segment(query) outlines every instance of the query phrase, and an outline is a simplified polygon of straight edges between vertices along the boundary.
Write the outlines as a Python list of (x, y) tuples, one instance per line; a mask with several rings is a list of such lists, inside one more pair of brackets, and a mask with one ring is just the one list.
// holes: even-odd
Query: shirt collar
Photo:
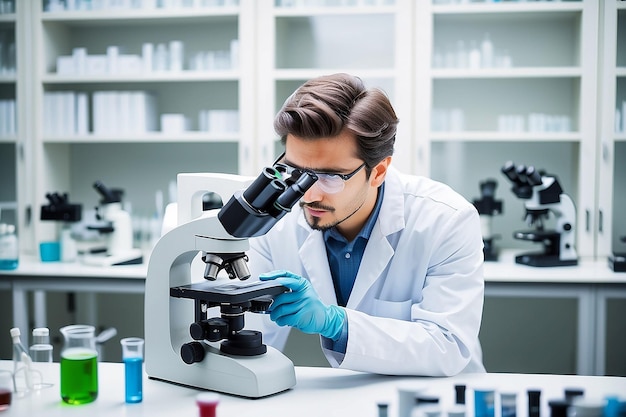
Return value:
[[(368, 240), (371, 234), (379, 214), (382, 205), (385, 183), (383, 182), (379, 188), (376, 203), (373, 210), (364, 226), (353, 241), (355, 241), (360, 238)], [(347, 243), (347, 239), (339, 233), (336, 227), (333, 227), (323, 232), (324, 239), (327, 243), (330, 238), (334, 239), (338, 241)]]

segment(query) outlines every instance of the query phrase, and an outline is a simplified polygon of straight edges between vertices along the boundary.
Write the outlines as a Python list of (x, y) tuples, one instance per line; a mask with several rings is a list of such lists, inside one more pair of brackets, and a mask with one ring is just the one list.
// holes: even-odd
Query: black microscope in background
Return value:
[(481, 229), (484, 245), (483, 249), (485, 261), (498, 261), (498, 252), (494, 241), (500, 236), (492, 234), (491, 222), (494, 215), (502, 214), (503, 201), (495, 199), (495, 191), (497, 187), (497, 180), (489, 178), (479, 183), (481, 195), (480, 199), (474, 199), (473, 203), (479, 213), (481, 224)]
[[(608, 258), (610, 268), (615, 272), (626, 272), (626, 252), (615, 252)], [(626, 244), (626, 236), (623, 236), (619, 239)]]
[[(541, 243), (544, 251), (516, 256), (516, 263), (540, 267), (570, 266), (579, 264), (575, 247), (576, 223), (576, 213), (573, 201), (562, 189), (556, 176), (537, 170), (532, 166), (516, 165), (510, 160), (502, 167), (501, 171), (510, 181), (513, 185), (511, 191), (519, 198), (524, 200), (526, 223), (534, 229), (514, 232), (513, 237), (517, 239)], [(546, 229), (543, 221), (549, 218), (550, 212), (556, 217), (556, 224), (554, 229)]]

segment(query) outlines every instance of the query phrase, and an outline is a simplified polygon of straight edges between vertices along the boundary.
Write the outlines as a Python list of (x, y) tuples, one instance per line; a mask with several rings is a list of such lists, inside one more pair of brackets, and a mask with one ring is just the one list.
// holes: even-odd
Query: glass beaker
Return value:
[(14, 389), (13, 375), (10, 371), (6, 370), (0, 370), (0, 412), (8, 409), (11, 404), (12, 396)]
[(61, 394), (63, 401), (69, 404), (83, 404), (93, 402), (98, 396), (98, 372), (97, 368), (98, 354), (96, 349), (95, 328), (89, 325), (70, 325), (60, 329), (64, 339), (64, 344), (60, 354)]

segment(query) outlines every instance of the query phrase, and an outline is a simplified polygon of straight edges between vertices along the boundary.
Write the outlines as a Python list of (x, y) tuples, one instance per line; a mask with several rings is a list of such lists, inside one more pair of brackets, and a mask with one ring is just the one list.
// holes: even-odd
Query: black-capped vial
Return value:
[(528, 417), (540, 417), (540, 406), (541, 390), (527, 390), (528, 398)]

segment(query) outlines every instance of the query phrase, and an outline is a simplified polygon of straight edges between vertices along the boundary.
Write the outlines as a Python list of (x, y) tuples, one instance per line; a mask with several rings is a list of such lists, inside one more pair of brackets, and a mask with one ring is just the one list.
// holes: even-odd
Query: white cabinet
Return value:
[(0, 214), (0, 222), (15, 224), (19, 233), (26, 236), (19, 242), (23, 245), (28, 242), (28, 234), (23, 232), (28, 228), (27, 202), (30, 196), (27, 188), (28, 180), (32, 178), (29, 174), (28, 156), (31, 146), (29, 140), (28, 107), (31, 103), (28, 96), (29, 80), (29, 62), (28, 49), (23, 46), (28, 45), (27, 28), (27, 14), (30, 6), (29, 2), (9, 1), (0, 1)]
[(598, 257), (605, 257), (613, 252), (626, 252), (626, 217), (624, 213), (626, 209), (626, 127), (625, 119), (626, 109), (626, 1), (608, 0), (603, 5), (603, 14), (601, 18), (602, 37), (601, 60), (602, 71), (600, 88), (601, 108), (598, 130), (599, 149), (598, 156), (598, 196), (600, 219), (598, 226)]
[[(124, 202), (131, 203), (134, 215), (151, 216), (155, 211), (155, 192), (163, 191), (167, 202), (169, 184), (179, 172), (214, 171), (252, 175), (259, 171), (254, 164), (254, 23), (255, 1), (244, 0), (221, 6), (203, 6), (204, 2), (195, 2), (191, 7), (84, 10), (34, 10), (32, 21), (36, 69), (33, 88), (34, 106), (30, 115), (34, 125), (35, 163), (35, 209), (45, 202), (47, 192), (69, 192), (70, 201), (83, 203), (83, 210), (91, 210), (98, 202), (99, 196), (91, 186), (98, 179), (107, 186), (125, 189)], [(36, 220), (35, 241), (55, 238), (56, 226)]]
[(493, 230), (502, 237), (495, 245), (507, 248), (536, 248), (529, 243), (512, 239), (512, 231), (529, 227), (523, 222), (524, 204), (509, 191), (511, 185), (499, 170), (509, 159), (518, 164), (532, 165), (557, 176), (565, 192), (574, 200), (577, 211), (577, 251), (580, 256), (595, 256), (595, 157), (596, 153), (598, 1), (538, 2), (472, 2), (461, 5), (447, 2), (423, 0), (416, 9), (415, 101), (414, 114), (416, 146), (415, 161), (418, 172), (450, 184), (470, 200), (480, 197), (479, 182), (491, 177), (497, 181), (496, 198), (504, 200), (504, 214), (493, 218)]
[[(55, 226), (37, 221), (46, 192), (67, 192), (88, 211), (99, 202), (92, 185), (95, 180), (126, 189), (125, 199), (137, 215), (150, 216), (155, 208), (155, 191), (166, 193), (177, 172), (216, 171), (254, 175), (276, 155), (280, 146), (271, 124), (284, 99), (306, 80), (325, 73), (346, 72), (358, 75), (370, 86), (379, 86), (389, 94), (400, 119), (394, 163), (404, 171), (431, 176), (451, 185), (470, 200), (480, 196), (479, 183), (488, 177), (497, 179), (496, 198), (504, 201), (504, 215), (493, 217), (493, 231), (502, 236), (496, 243), (500, 248), (523, 249), (532, 244), (514, 239), (511, 232), (524, 228), (524, 202), (509, 192), (510, 184), (499, 171), (507, 160), (532, 165), (558, 176), (563, 189), (576, 202), (577, 250), (581, 257), (607, 256), (626, 232), (622, 185), (625, 133), (615, 133), (615, 110), (626, 98), (624, 35), (624, 1), (455, 2), (444, 0), (247, 0), (218, 2), (188, 1), (175, 9), (161, 9), (45, 11), (43, 1), (16, 2), (18, 12), (0, 16), (0, 33), (13, 32), (17, 38), (19, 75), (0, 75), (0, 98), (17, 97), (19, 111), (17, 135), (0, 137), (2, 170), (12, 175), (3, 175), (0, 202), (19, 202), (24, 249), (36, 253), (36, 242), (53, 237)], [(152, 127), (137, 130), (123, 126), (145, 117), (127, 112), (129, 97), (153, 97)], [(236, 115), (235, 128), (206, 129), (207, 120), (221, 111)], [(161, 68), (159, 50), (177, 50), (183, 49), (178, 71)], [(65, 119), (67, 105), (87, 98), (88, 108), (79, 119)], [(104, 117), (99, 108), (102, 100), (117, 112)], [(102, 70), (115, 55), (117, 71)], [(152, 70), (145, 70), (149, 48), (152, 44)], [(170, 128), (163, 131), (161, 115), (179, 114), (163, 120)], [(182, 132), (176, 124), (186, 120), (189, 127)], [(58, 130), (59, 122), (74, 126), (68, 130)]]
[(360, 76), (369, 87), (379, 87), (387, 92), (401, 121), (397, 135), (395, 163), (406, 170), (410, 170), (410, 156), (412, 147), (411, 120), (411, 88), (412, 82), (411, 37), (413, 1), (407, 0), (365, 1), (336, 2), (332, 1), (278, 1), (263, 0), (259, 2), (258, 87), (258, 103), (259, 136), (263, 141), (260, 145), (260, 156), (266, 163), (274, 156), (277, 137), (272, 126), (274, 116), (288, 96), (305, 81), (316, 76), (340, 72), (345, 72)]

